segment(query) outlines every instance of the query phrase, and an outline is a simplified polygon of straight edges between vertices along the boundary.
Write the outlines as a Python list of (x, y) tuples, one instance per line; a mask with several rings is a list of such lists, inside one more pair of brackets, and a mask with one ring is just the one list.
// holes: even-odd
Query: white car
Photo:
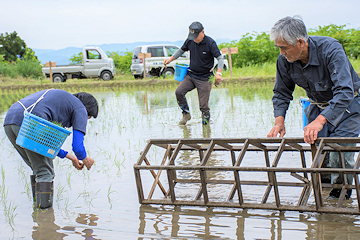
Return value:
[[(173, 76), (175, 71), (175, 64), (190, 64), (189, 52), (186, 52), (181, 56), (177, 59), (173, 61), (169, 64), (165, 66), (163, 63), (164, 60), (170, 58), (180, 47), (175, 45), (167, 44), (159, 44), (155, 45), (145, 45), (136, 47), (133, 52), (132, 62), (131, 67), (131, 71), (132, 75), (136, 78), (142, 78), (144, 65), (143, 64), (143, 60), (138, 57), (138, 53), (151, 53), (151, 58), (145, 58), (145, 67), (146, 75), (155, 76)], [(228, 62), (224, 54), (224, 70), (228, 69)], [(215, 57), (214, 65), (215, 69), (217, 66), (217, 60)]]

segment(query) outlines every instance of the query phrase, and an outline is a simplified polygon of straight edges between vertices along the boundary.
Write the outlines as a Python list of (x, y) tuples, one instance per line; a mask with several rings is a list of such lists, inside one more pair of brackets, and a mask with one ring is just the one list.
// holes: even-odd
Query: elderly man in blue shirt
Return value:
[[(358, 93), (360, 86), (360, 80), (353, 68), (341, 44), (336, 40), (329, 37), (315, 36), (309, 37), (304, 23), (300, 16), (288, 17), (278, 20), (270, 31), (270, 38), (280, 50), (280, 54), (277, 60), (277, 67), (276, 82), (274, 88), (273, 102), (275, 122), (274, 126), (266, 136), (271, 137), (283, 137), (285, 133), (285, 116), (290, 102), (293, 98), (292, 94), (296, 85), (303, 87), (312, 104), (304, 110), (309, 123), (304, 129), (304, 142), (312, 144), (319, 137), (358, 137), (360, 130), (360, 100)], [(340, 167), (338, 153), (332, 152), (329, 155), (329, 167), (336, 168)], [(354, 153), (344, 153), (345, 168), (354, 168)], [(342, 183), (342, 178), (337, 174), (331, 174), (331, 183), (336, 184)], [(331, 189), (330, 198), (339, 198), (342, 189)], [(347, 178), (349, 185), (352, 181), (352, 175), (347, 174)], [(345, 197), (350, 198), (351, 190), (347, 190)]]

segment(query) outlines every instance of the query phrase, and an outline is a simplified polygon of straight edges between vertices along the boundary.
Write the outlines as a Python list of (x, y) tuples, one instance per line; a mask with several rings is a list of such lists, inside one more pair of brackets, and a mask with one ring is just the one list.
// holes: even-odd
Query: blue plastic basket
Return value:
[(47, 157), (54, 158), (56, 157), (60, 149), (67, 137), (71, 132), (59, 126), (28, 112), (25, 112), (24, 118), (18, 135), (16, 140), (16, 144), (22, 147)]
[(186, 75), (188, 71), (189, 67), (189, 65), (187, 64), (175, 64), (175, 70), (174, 79), (178, 81), (182, 81)]
[(308, 98), (300, 98), (300, 103), (302, 107), (302, 114), (303, 126), (303, 130), (304, 128), (307, 124), (307, 118), (305, 113), (305, 109), (310, 105), (310, 102)]

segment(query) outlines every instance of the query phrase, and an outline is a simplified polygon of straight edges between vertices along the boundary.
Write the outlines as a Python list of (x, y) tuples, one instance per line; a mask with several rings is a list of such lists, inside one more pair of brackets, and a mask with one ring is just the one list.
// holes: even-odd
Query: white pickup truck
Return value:
[[(109, 58), (106, 54), (101, 48), (97, 47), (83, 47), (82, 52), (83, 59), (82, 60), (82, 64), (66, 65), (52, 66), (51, 69), (52, 74), (53, 82), (64, 82), (68, 79), (75, 78), (101, 78), (106, 81), (112, 79), (114, 75), (115, 71), (115, 67), (113, 59)], [(50, 77), (50, 67), (44, 66), (42, 69), (43, 74), (47, 77)]]

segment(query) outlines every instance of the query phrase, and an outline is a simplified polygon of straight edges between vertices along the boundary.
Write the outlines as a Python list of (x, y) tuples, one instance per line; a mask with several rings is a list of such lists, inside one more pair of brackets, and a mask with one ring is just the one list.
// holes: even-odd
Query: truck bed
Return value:
[[(62, 74), (71, 73), (75, 73), (82, 72), (84, 68), (85, 67), (81, 64), (76, 64), (78, 65), (61, 65), (53, 67), (52, 68), (52, 73), (64, 73)], [(43, 66), (42, 71), (45, 74), (49, 74), (50, 72), (50, 68), (48, 67), (44, 67)]]

